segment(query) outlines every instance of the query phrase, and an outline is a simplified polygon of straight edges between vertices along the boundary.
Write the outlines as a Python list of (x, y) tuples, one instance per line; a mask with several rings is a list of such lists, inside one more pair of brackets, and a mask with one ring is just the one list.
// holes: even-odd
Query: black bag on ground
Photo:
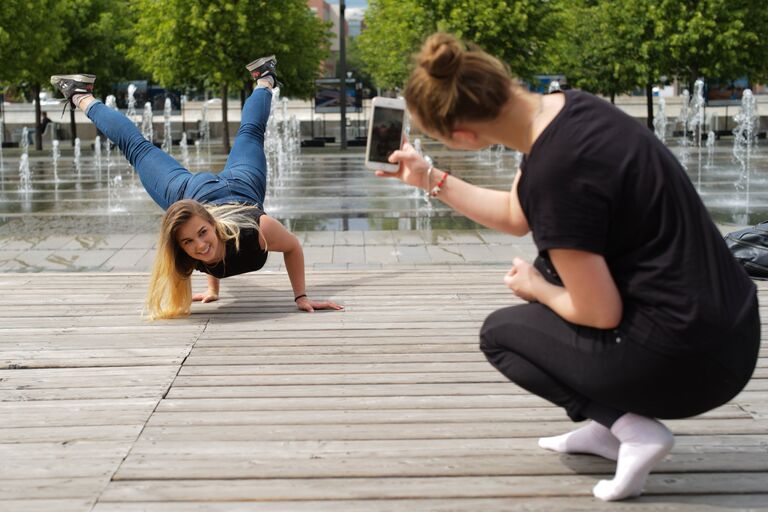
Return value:
[(768, 221), (757, 224), (758, 225), (729, 233), (725, 237), (725, 241), (731, 252), (737, 260), (747, 272), (750, 277), (757, 279), (768, 279)]

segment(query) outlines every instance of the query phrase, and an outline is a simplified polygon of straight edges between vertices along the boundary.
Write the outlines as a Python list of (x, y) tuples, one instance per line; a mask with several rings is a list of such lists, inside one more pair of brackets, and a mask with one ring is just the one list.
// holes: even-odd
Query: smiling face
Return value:
[(183, 224), (178, 228), (177, 233), (176, 240), (179, 246), (189, 257), (207, 264), (214, 264), (223, 259), (224, 245), (219, 239), (213, 225), (199, 216), (193, 215)]

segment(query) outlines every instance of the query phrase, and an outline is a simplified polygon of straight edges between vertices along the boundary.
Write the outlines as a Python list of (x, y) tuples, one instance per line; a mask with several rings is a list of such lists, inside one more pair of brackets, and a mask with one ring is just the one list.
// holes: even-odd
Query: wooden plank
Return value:
[[(0, 499), (3, 505), (3, 511), (5, 512), (6, 500), (18, 500), (22, 502), (26, 501), (30, 505), (34, 505), (36, 500), (67, 499), (84, 499), (93, 501), (109, 482), (109, 476), (97, 477), (88, 477), (81, 478), (77, 477), (61, 478), (40, 478), (5, 480), (0, 480)], [(58, 511), (58, 507), (49, 510)]]
[(79, 441), (135, 441), (141, 431), (143, 424), (135, 424), (131, 425), (107, 425), (85, 426), (70, 426), (54, 425), (39, 427), (0, 428), (0, 438), (5, 443), (26, 443), (49, 442), (67, 443)]
[[(172, 425), (162, 426), (151, 423), (142, 431), (142, 439), (164, 440), (175, 439), (197, 439), (247, 441), (255, 439), (292, 441), (309, 440), (374, 440), (397, 439), (446, 439), (526, 437), (533, 438), (562, 434), (573, 429), (573, 425), (563, 413), (561, 421), (518, 422), (474, 422), (440, 423), (434, 422), (387, 424), (363, 424), (339, 425), (335, 424), (299, 425), (272, 424), (266, 425), (239, 424), (221, 425)], [(768, 422), (760, 420), (709, 419), (705, 420), (690, 419), (665, 422), (676, 435), (768, 435)]]
[[(314, 456), (287, 458), (268, 457), (257, 453), (233, 455), (218, 454), (210, 457), (179, 453), (173, 454), (130, 455), (114, 475), (113, 480), (138, 479), (197, 479), (201, 478), (224, 479), (341, 477), (406, 477), (528, 475), (594, 474), (608, 476), (615, 472), (615, 463), (598, 457), (588, 457), (577, 455), (527, 453), (502, 454), (485, 454), (478, 456), (447, 456), (372, 458), (340, 457), (326, 458)], [(681, 454), (664, 460), (657, 465), (657, 472), (768, 472), (768, 459), (765, 454), (752, 452), (705, 457), (699, 454)]]
[(38, 499), (33, 499), (3, 500), (3, 512), (50, 512), (54, 510), (57, 512), (88, 512), (92, 509), (95, 499), (52, 499), (48, 500)]
[(376, 384), (304, 385), (298, 384), (259, 386), (182, 386), (174, 385), (165, 396), (170, 399), (183, 398), (241, 398), (274, 397), (373, 397), (426, 396), (430, 395), (453, 396), (527, 394), (522, 389), (508, 382), (464, 383), (458, 386), (453, 382), (430, 384), (392, 384), (386, 383)]
[[(154, 439), (139, 439), (131, 450), (131, 456), (156, 454), (169, 455), (179, 454), (198, 457), (236, 457), (248, 454), (280, 459), (329, 458), (363, 458), (380, 459), (397, 457), (412, 458), (460, 456), (507, 455), (513, 457), (517, 454), (549, 456), (554, 454), (539, 447), (535, 438), (525, 437), (495, 438), (467, 438), (457, 442), (452, 439), (442, 439), (332, 440), (289, 441), (241, 440), (223, 440), (209, 439), (202, 436), (196, 440), (182, 440), (164, 439), (161, 443)], [(672, 459), (685, 455), (742, 454), (758, 454), (768, 452), (768, 439), (758, 436), (739, 436), (731, 435), (699, 436), (680, 436), (672, 452)]]
[(251, 501), (201, 502), (188, 501), (171, 502), (97, 503), (92, 512), (460, 512), (478, 511), (487, 512), (552, 512), (558, 510), (593, 512), (597, 510), (609, 512), (700, 512), (704, 510), (759, 510), (765, 507), (765, 494), (743, 495), (712, 495), (708, 494), (688, 496), (666, 495), (641, 497), (627, 502), (613, 503), (600, 503), (583, 491), (578, 496), (533, 498), (529, 497), (476, 499), (394, 499), (258, 502)]
[[(530, 415), (532, 422), (541, 419), (537, 414), (543, 411), (548, 416), (550, 410), (562, 414), (562, 409), (556, 407), (539, 397), (531, 395), (478, 396), (364, 397), (331, 397), (258, 399), (165, 399), (158, 406), (155, 413), (212, 412), (220, 412), (273, 411), (277, 412), (300, 411), (322, 411), (329, 413), (336, 411), (344, 411), (350, 415), (365, 411), (360, 417), (366, 417), (369, 411), (382, 411), (396, 419), (403, 413), (414, 410), (435, 411), (438, 416), (443, 411), (458, 411), (463, 409), (478, 412), (481, 416), (485, 413), (491, 414), (495, 410), (503, 410), (505, 414), (513, 414), (514, 409), (522, 409)], [(698, 419), (719, 418), (750, 418), (752, 413), (740, 404), (727, 404), (699, 416)]]
[(367, 373), (351, 374), (295, 374), (212, 376), (178, 376), (174, 382), (174, 386), (263, 386), (292, 384), (309, 385), (344, 384), (406, 384), (467, 383), (480, 383), (501, 382), (508, 383), (507, 379), (500, 374), (489, 371), (456, 373), (452, 372)]
[[(256, 501), (326, 500), (427, 499), (449, 499), (519, 497), (584, 496), (596, 482), (592, 476), (574, 475), (559, 475), (555, 489), (551, 476), (500, 476), (476, 477), (348, 478), (215, 480), (112, 481), (100, 498), (99, 503), (157, 501), (167, 502)], [(726, 473), (682, 475), (657, 473), (649, 477), (645, 495), (718, 493), (727, 494), (760, 494), (768, 487), (768, 475), (748, 473)]]

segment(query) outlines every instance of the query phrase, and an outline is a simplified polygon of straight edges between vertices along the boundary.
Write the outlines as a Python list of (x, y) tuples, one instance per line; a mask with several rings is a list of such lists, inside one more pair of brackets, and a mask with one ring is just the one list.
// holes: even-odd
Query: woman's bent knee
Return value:
[[(480, 330), (480, 349), (487, 355), (491, 352), (497, 351), (499, 347), (508, 344), (508, 338), (514, 335), (514, 329), (509, 329), (510, 323), (514, 323), (515, 311), (521, 306), (514, 306), (500, 309), (493, 312), (486, 318)], [(502, 336), (507, 343), (501, 341)]]

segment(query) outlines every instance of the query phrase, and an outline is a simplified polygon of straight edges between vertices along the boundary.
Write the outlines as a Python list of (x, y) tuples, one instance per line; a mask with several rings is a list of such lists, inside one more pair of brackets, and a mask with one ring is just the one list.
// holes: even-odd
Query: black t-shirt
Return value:
[(606, 101), (580, 91), (565, 91), (565, 106), (539, 136), (521, 164), (522, 175), (518, 185), (518, 195), (540, 255), (545, 258), (550, 248), (576, 249), (603, 255), (622, 297), (624, 309), (620, 329), (633, 339), (666, 352), (726, 342), (733, 328), (754, 305), (755, 286), (731, 255), (681, 164), (650, 130)]
[[(235, 239), (231, 239), (226, 242), (225, 259), (214, 265), (207, 265), (201, 261), (197, 262), (196, 269), (218, 278), (222, 278), (258, 270), (263, 267), (267, 259), (268, 252), (262, 249), (259, 244), (259, 232), (253, 227), (241, 227), (239, 238), (239, 251), (235, 251)], [(244, 211), (244, 214), (253, 218), (258, 222), (264, 213), (259, 207)]]

